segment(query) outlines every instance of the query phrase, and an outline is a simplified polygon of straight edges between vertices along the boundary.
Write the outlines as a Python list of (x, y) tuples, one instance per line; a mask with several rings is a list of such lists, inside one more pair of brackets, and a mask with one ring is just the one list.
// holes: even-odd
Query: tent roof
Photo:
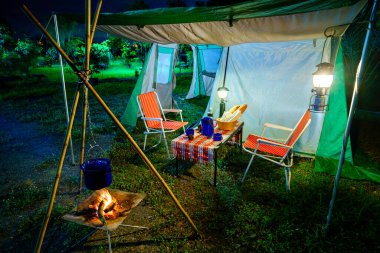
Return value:
[(139, 26), (163, 24), (169, 24), (192, 23), (198, 22), (221, 21), (229, 22), (231, 20), (235, 21), (242, 19), (277, 16), (303, 13), (326, 10), (350, 6), (360, 2), (359, 0), (308, 0), (304, 1), (294, 0), (258, 0), (254, 1), (249, 1), (237, 4), (227, 6), (207, 7), (186, 7), (164, 8), (151, 9), (147, 10), (130, 11), (118, 13), (101, 13), (99, 18), (98, 25), (130, 25)]
[[(349, 24), (366, 4), (367, 0), (306, 0), (302, 1), (296, 0), (255, 0), (227, 6), (211, 7), (192, 7), (164, 8), (116, 13), (100, 13), (97, 30), (139, 41), (166, 44), (172, 43), (189, 44), (213, 44), (226, 46), (250, 42), (264, 42), (298, 40), (324, 37), (324, 31), (329, 27), (334, 27)], [(343, 34), (347, 26), (336, 28), (335, 35)], [(70, 16), (79, 21), (77, 16)]]

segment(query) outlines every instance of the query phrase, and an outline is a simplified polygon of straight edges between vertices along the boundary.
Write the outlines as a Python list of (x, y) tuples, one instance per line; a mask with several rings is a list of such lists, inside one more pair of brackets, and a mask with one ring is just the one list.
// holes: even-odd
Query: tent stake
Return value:
[[(172, 199), (185, 217), (192, 227), (195, 232), (201, 237), (203, 237), (196, 226), (179, 201), (151, 162), (127, 131), (116, 117), (105, 103), (89, 82), (82, 72), (81, 73), (75, 65), (63, 50), (56, 42), (46, 30), (32, 13), (27, 6), (23, 2), (22, 8), (25, 12), (38, 27), (42, 31), (52, 44), (59, 52), (69, 65), (78, 77), (81, 78), (86, 86), (93, 94), (108, 114), (130, 142), (135, 150), (148, 167), (160, 181)], [(48, 221), (48, 219), (45, 219), (44, 229), (43, 234), (39, 236), (38, 246), (34, 252), (40, 252), (42, 244)], [(76, 103), (74, 101), (75, 109), (78, 102), (79, 96), (75, 98)], [(58, 186), (59, 179), (57, 177), (56, 182)], [(68, 138), (69, 134), (67, 134), (66, 138), (68, 143)], [(67, 144), (66, 147), (63, 151), (67, 151)], [(78, 86), (77, 94), (79, 94), (79, 88)], [(74, 115), (72, 115), (72, 120), (74, 120)], [(53, 201), (50, 203), (52, 208)], [(62, 161), (63, 164), (63, 158)], [(54, 195), (55, 198), (55, 192)]]
[(361, 58), (357, 68), (355, 82), (353, 94), (350, 107), (349, 115), (347, 123), (343, 141), (343, 145), (341, 151), (339, 163), (335, 179), (334, 184), (332, 195), (330, 202), (329, 209), (327, 217), (327, 223), (325, 229), (327, 233), (330, 223), (331, 225), (332, 213), (339, 183), (342, 168), (345, 158), (345, 154), (352, 122), (354, 116), (358, 98), (357, 99), (359, 87), (361, 83), (363, 74), (362, 70), (362, 66), (365, 62), (367, 54), (368, 45), (372, 29), (372, 23), (374, 22), (377, 6), (377, 0), (375, 0), (373, 4), (370, 18), (364, 43)]

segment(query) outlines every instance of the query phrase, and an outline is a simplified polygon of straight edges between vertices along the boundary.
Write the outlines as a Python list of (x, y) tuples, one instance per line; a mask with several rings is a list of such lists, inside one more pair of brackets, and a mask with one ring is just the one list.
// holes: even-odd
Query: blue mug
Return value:
[(192, 140), (194, 136), (194, 129), (192, 128), (188, 128), (190, 129), (186, 129), (186, 134), (190, 140)]

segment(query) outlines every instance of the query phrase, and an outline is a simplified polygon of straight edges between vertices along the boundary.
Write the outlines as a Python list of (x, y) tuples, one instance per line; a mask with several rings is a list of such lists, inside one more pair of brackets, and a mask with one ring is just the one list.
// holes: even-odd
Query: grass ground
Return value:
[[(255, 160), (253, 166), (255, 174), (251, 171), (243, 185), (238, 184), (249, 158), (236, 147), (226, 146), (220, 152), (218, 185), (215, 189), (211, 184), (213, 172), (213, 166), (181, 161), (179, 177), (175, 175), (175, 161), (167, 160), (164, 144), (146, 153), (149, 158), (171, 188), (204, 236), (202, 239), (194, 237), (193, 231), (159, 182), (144, 164), (93, 98), (89, 98), (94, 134), (100, 145), (105, 147), (113, 165), (113, 181), (111, 188), (134, 192), (143, 192), (147, 194), (143, 202), (133, 210), (126, 220), (126, 224), (147, 226), (150, 230), (137, 230), (120, 228), (111, 234), (113, 252), (376, 252), (380, 251), (378, 236), (380, 229), (380, 186), (372, 182), (341, 179), (331, 227), (328, 235), (323, 232), (334, 176), (314, 172), (312, 159), (296, 158), (292, 176), (292, 192), (286, 194), (282, 169), (263, 161)], [(40, 228), (57, 166), (57, 154), (43, 160), (30, 170), (34, 173), (19, 180), (16, 175), (8, 179), (14, 182), (1, 192), (0, 223), (3, 228), (0, 234), (1, 248), (8, 252), (32, 252)], [(55, 135), (61, 142), (65, 127), (65, 117), (63, 113), (61, 91), (57, 69), (40, 69), (32, 71), (46, 76), (7, 81), (1, 87), (1, 103), (23, 122), (37, 122), (46, 135)], [(77, 196), (78, 167), (65, 165), (56, 201), (43, 248), (45, 252), (103, 252), (107, 250), (106, 234), (100, 230), (85, 240), (78, 241), (92, 230), (60, 219), (63, 215), (72, 209), (91, 192), (87, 190)], [(119, 76), (121, 67), (116, 65), (102, 75), (96, 88), (119, 118), (122, 114), (134, 85), (134, 70), (128, 75)], [(184, 100), (191, 80), (191, 76), (186, 70), (177, 80), (177, 87), (174, 93), (180, 108), (184, 110), (184, 121), (194, 122), (201, 117), (208, 100), (207, 96), (190, 100)], [(359, 157), (371, 157), (370, 165), (379, 166), (379, 151), (362, 137), (368, 135), (368, 131), (376, 131), (377, 118), (364, 117), (362, 128), (358, 133), (363, 144), (358, 149)], [(139, 121), (137, 127), (130, 132), (140, 146), (143, 142), (143, 124)], [(73, 133), (75, 147), (79, 146), (81, 110), (79, 110)], [(76, 79), (69, 76), (68, 94), (71, 102)], [(154, 138), (150, 138), (147, 145), (154, 143)], [(12, 141), (4, 136), (2, 142)], [(167, 138), (175, 138), (174, 133)], [(117, 83), (113, 78), (120, 78)]]

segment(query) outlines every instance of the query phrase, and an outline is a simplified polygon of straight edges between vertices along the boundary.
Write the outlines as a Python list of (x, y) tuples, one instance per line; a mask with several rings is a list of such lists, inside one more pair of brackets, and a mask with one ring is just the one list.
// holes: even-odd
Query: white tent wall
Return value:
[[(315, 42), (311, 40), (265, 43), (250, 43), (232, 46), (230, 47), (226, 74), (225, 86), (230, 90), (227, 100), (227, 109), (237, 104), (248, 104), (248, 108), (241, 118), (244, 122), (244, 140), (249, 133), (261, 134), (264, 123), (268, 122), (293, 128), (303, 114), (309, 107), (312, 86), (312, 74), (316, 69), (316, 65), (320, 63), (325, 39), (320, 39)], [(318, 144), (324, 117), (324, 113), (313, 113), (311, 124), (298, 143), (295, 150), (307, 154), (315, 154)], [(226, 64), (227, 48), (225, 48), (222, 55), (221, 63), (218, 70), (209, 105), (213, 107), (214, 115), (219, 115), (219, 105), (220, 101), (217, 95), (217, 88), (223, 86), (224, 75)], [(285, 134), (278, 131), (267, 131), (268, 136), (272, 138), (283, 138)], [(326, 43), (325, 52), (330, 52), (330, 43)], [(330, 56), (324, 54), (324, 58)]]
[(210, 96), (211, 94), (215, 78), (215, 74), (217, 71), (220, 61), (222, 48), (217, 46), (212, 45), (208, 47), (207, 45), (191, 45), (193, 53), (193, 70), (192, 81), (186, 99), (190, 99), (195, 97), (199, 95), (203, 95)]

